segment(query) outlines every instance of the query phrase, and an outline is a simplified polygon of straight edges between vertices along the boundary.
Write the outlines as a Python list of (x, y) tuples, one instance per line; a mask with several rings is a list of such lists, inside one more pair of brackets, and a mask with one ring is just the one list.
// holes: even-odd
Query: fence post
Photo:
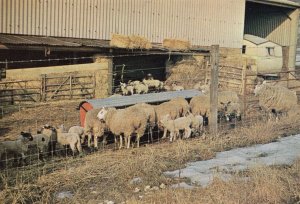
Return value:
[(245, 63), (243, 66), (243, 72), (242, 76), (243, 74), (242, 78), (243, 76), (242, 83), (243, 81), (242, 86), (243, 102), (243, 117), (245, 117), (246, 113), (246, 106), (247, 100), (246, 102), (247, 86), (247, 63), (248, 65), (247, 61), (247, 59)]
[(69, 98), (72, 99), (72, 75), (70, 75), (69, 88), (70, 89), (69, 92)]
[[(285, 73), (281, 73), (280, 76), (283, 79), (288, 80), (289, 78), (289, 71), (288, 73), (289, 69), (288, 67), (289, 59), (289, 48), (288, 46), (284, 46), (282, 47), (283, 63), (282, 68), (282, 72), (283, 72)], [(287, 83), (287, 88), (288, 86), (288, 81)]]
[(210, 108), (209, 123), (210, 133), (214, 135), (212, 136), (216, 136), (217, 134), (217, 123), (218, 115), (217, 111), (218, 103), (218, 84), (219, 64), (219, 45), (212, 45), (211, 48), (211, 75), (210, 94)]

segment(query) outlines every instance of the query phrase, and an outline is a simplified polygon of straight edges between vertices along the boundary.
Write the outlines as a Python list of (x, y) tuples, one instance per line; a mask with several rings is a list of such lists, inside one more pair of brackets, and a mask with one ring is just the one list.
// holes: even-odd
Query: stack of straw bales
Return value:
[(170, 50), (174, 50), (185, 51), (190, 50), (191, 46), (190, 42), (185, 40), (175, 39), (164, 39), (163, 42), (163, 47), (164, 47)]
[(135, 35), (128, 36), (126, 35), (116, 34), (112, 34), (112, 37), (110, 42), (110, 46), (114, 47), (130, 49), (151, 49), (152, 47), (152, 45), (150, 41), (146, 38), (141, 36)]
[(197, 83), (202, 82), (204, 83), (206, 75), (206, 72), (204, 63), (193, 59), (189, 60), (184, 60), (177, 62), (174, 66), (170, 67), (170, 75), (167, 79), (165, 83), (166, 85), (171, 86), (174, 82), (178, 85), (182, 86), (186, 89), (192, 89)]

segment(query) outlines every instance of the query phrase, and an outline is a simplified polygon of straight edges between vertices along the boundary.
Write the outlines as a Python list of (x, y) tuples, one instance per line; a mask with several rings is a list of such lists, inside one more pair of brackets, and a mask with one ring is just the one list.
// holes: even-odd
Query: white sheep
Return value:
[(92, 135), (94, 136), (94, 147), (97, 148), (98, 148), (98, 138), (104, 137), (103, 138), (103, 146), (106, 142), (106, 135), (103, 133), (105, 133), (106, 125), (105, 123), (100, 121), (97, 117), (97, 115), (101, 109), (92, 109), (86, 113), (84, 124), (84, 135), (87, 135), (88, 137), (88, 147), (91, 147), (91, 143)]
[(150, 79), (143, 79), (143, 81), (141, 81), (149, 87), (149, 89), (152, 88), (158, 91), (162, 90), (164, 86), (163, 82), (159, 81), (160, 80)]
[(134, 87), (131, 85), (127, 85), (124, 83), (120, 82), (121, 92), (122, 90), (122, 95), (133, 95), (134, 91)]
[[(207, 95), (202, 95), (196, 96), (191, 99), (190, 104), (191, 112), (195, 115), (200, 115), (204, 117), (209, 117), (210, 111), (210, 96), (209, 94)], [(220, 91), (222, 92), (218, 92), (218, 111), (223, 113), (225, 110), (229, 103), (240, 103), (240, 100), (236, 92), (230, 91)]]
[(182, 86), (176, 85), (174, 82), (171, 86), (173, 91), (180, 91), (184, 90), (184, 87)]
[(140, 84), (135, 84), (134, 87), (134, 92), (137, 94), (147, 94), (149, 90), (148, 85), (147, 85), (143, 83), (138, 83)]
[(169, 102), (169, 104), (173, 104), (171, 105), (178, 107), (177, 109), (179, 110), (179, 116), (183, 116), (187, 115), (190, 111), (190, 107), (188, 102), (187, 102), (185, 98), (181, 97), (176, 97), (178, 98), (171, 99)]
[(194, 115), (190, 113), (190, 114), (186, 116), (191, 122), (191, 127), (193, 132), (197, 132), (199, 133), (203, 131), (203, 124), (204, 120), (202, 116), (200, 115)]
[(182, 109), (180, 105), (172, 102), (168, 101), (155, 106), (154, 107), (156, 115), (158, 128), (164, 131), (162, 139), (166, 138), (167, 132), (167, 130), (162, 126), (160, 121), (167, 115), (169, 115), (170, 119), (174, 120), (175, 119), (179, 117)]
[(169, 115), (167, 115), (161, 120), (160, 121), (162, 125), (166, 130), (170, 132), (170, 142), (175, 141), (178, 136), (179, 136), (180, 130), (184, 130), (184, 138), (189, 138), (191, 134), (191, 130), (192, 131), (190, 127), (192, 122), (189, 118), (185, 117), (181, 117), (174, 120), (170, 119)]
[(53, 127), (47, 124), (43, 126), (41, 131), (40, 133), (47, 136), (49, 139), (48, 150), (49, 154), (56, 154), (56, 150), (57, 138), (56, 129)]
[(131, 135), (135, 133), (136, 135), (137, 147), (139, 147), (139, 143), (140, 139), (144, 134), (147, 124), (147, 116), (144, 111), (140, 110), (137, 108), (129, 108), (116, 110), (115, 108), (111, 108), (107, 109), (106, 108), (102, 108), (98, 114), (97, 116), (99, 120), (104, 120), (109, 130), (116, 136), (120, 136), (120, 144), (119, 148), (122, 148), (123, 144), (122, 143), (122, 133), (124, 136), (124, 141), (128, 148), (130, 147), (130, 143)]
[(298, 100), (297, 96), (295, 91), (290, 90), (287, 88), (282, 86), (278, 86), (270, 85), (266, 84), (265, 80), (262, 84), (260, 83), (256, 85), (254, 92), (255, 96), (257, 96), (259, 100), (259, 104), (262, 109), (266, 112), (269, 113), (270, 118), (274, 112), (276, 116), (276, 119), (278, 119), (277, 114), (281, 113), (286, 114), (288, 113), (291, 108), (297, 106)]
[(84, 142), (85, 134), (84, 128), (80, 126), (73, 126), (69, 128), (68, 133), (77, 133), (79, 136), (81, 140), (81, 144), (85, 143)]
[(15, 155), (21, 155), (21, 159), (22, 163), (24, 162), (26, 158), (25, 154), (27, 153), (30, 141), (34, 140), (33, 139), (32, 135), (29, 133), (27, 133), (21, 132), (17, 139), (18, 140), (10, 141), (4, 141), (0, 142), (0, 160), (2, 160), (3, 155), (7, 153), (11, 153)]
[(142, 103), (138, 103), (128, 108), (137, 108), (143, 111), (144, 111), (147, 116), (148, 121), (148, 125), (150, 134), (151, 142), (153, 142), (153, 130), (156, 125), (156, 114), (154, 106), (150, 105), (151, 104)]
[(51, 127), (52, 128), (44, 129), (42, 132), (42, 133), (50, 138), (51, 135), (56, 135), (57, 141), (57, 143), (63, 146), (65, 145), (69, 145), (73, 153), (73, 155), (76, 151), (77, 150), (81, 155), (82, 151), (79, 134), (75, 133), (65, 133), (64, 130), (58, 128), (58, 129)]

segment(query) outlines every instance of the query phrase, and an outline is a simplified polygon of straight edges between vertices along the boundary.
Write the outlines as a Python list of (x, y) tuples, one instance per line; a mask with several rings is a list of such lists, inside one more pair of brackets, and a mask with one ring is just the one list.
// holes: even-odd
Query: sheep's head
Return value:
[(31, 133), (25, 132), (21, 132), (20, 135), (21, 135), (23, 139), (30, 141), (33, 141), (33, 137)]
[(254, 92), (255, 96), (259, 96), (260, 93), (262, 89), (266, 84), (266, 81), (262, 81), (264, 82), (258, 82), (256, 86), (255, 87)]
[(165, 123), (171, 119), (169, 114), (168, 114), (164, 116), (163, 116), (159, 122), (159, 125), (164, 126)]
[(108, 111), (108, 110), (103, 107), (99, 112), (97, 115), (97, 118), (101, 121), (105, 121), (105, 117)]

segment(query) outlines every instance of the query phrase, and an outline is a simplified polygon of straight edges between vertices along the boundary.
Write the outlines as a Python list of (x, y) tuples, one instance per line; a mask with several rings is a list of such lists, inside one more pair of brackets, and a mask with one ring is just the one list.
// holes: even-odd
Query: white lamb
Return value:
[(142, 82), (148, 86), (150, 88), (152, 88), (156, 90), (157, 91), (158, 91), (162, 90), (164, 86), (163, 82), (159, 81), (160, 80), (150, 79), (143, 79), (143, 80)]
[(10, 141), (6, 141), (0, 142), (0, 160), (2, 160), (3, 155), (7, 153), (11, 153), (15, 155), (21, 155), (21, 160), (22, 164), (24, 162), (26, 158), (25, 154), (27, 153), (30, 141), (34, 140), (33, 139), (32, 135), (29, 133), (27, 133), (21, 132), (20, 136), (16, 139), (18, 140)]
[(192, 131), (190, 127), (191, 125), (191, 121), (189, 118), (185, 117), (181, 117), (174, 120), (171, 120), (168, 114), (166, 117), (165, 117), (160, 121), (162, 125), (166, 130), (170, 132), (170, 142), (175, 141), (178, 136), (179, 136), (180, 130), (184, 130), (184, 138), (189, 138), (191, 134)]
[(81, 144), (85, 143), (84, 142), (85, 135), (84, 134), (84, 128), (80, 126), (73, 126), (69, 128), (68, 133), (77, 133), (79, 136), (81, 140)]
[(134, 87), (131, 85), (127, 85), (124, 83), (120, 82), (121, 92), (122, 90), (122, 95), (133, 95), (134, 91)]
[(190, 113), (190, 114), (186, 116), (191, 122), (192, 133), (193, 132), (197, 132), (199, 133), (203, 131), (203, 124), (204, 120), (202, 116), (200, 115), (194, 115)]
[(134, 92), (137, 94), (147, 94), (149, 90), (148, 85), (143, 83), (138, 83), (140, 84), (136, 84), (132, 87), (134, 87)]
[(52, 127), (53, 128), (46, 129), (42, 131), (42, 135), (43, 134), (49, 137), (52, 135), (56, 135), (57, 141), (58, 144), (63, 145), (69, 145), (74, 155), (75, 152), (76, 154), (76, 149), (81, 155), (82, 151), (79, 134), (75, 133), (66, 133), (62, 131), (64, 130), (57, 128), (59, 129), (56, 129)]
[(180, 91), (184, 90), (184, 87), (182, 86), (177, 85), (174, 83), (170, 86), (172, 86), (172, 90), (175, 91)]

